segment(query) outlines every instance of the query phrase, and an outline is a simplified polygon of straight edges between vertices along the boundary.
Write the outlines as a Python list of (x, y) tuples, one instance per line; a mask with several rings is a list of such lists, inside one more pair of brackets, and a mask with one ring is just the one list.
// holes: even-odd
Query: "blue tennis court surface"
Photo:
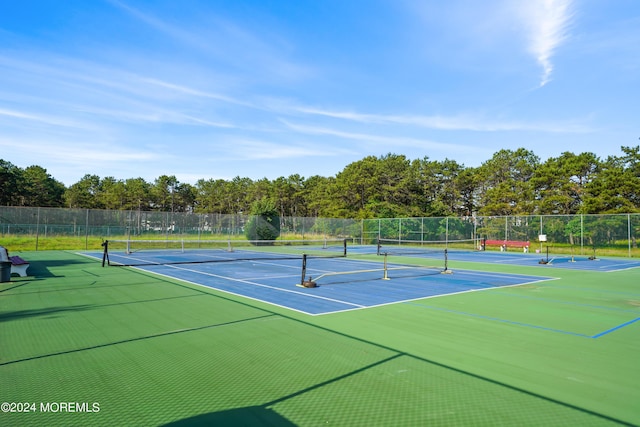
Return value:
[[(301, 260), (292, 258), (278, 259), (252, 259), (230, 262), (142, 265), (134, 267), (142, 270), (283, 307), (307, 314), (318, 315), (410, 301), (426, 298), (500, 287), (513, 286), (549, 280), (549, 277), (456, 270), (453, 274), (443, 274), (439, 269), (419, 268), (395, 264), (388, 264), (388, 280), (384, 280), (383, 263), (345, 258), (308, 258), (306, 275), (317, 280), (318, 286), (314, 288), (300, 287), (302, 271)], [(90, 253), (86, 255), (101, 259), (102, 254)], [(171, 259), (167, 262), (176, 260), (175, 254)]]
[[(476, 262), (492, 264), (501, 264), (525, 266), (537, 266), (547, 269), (561, 268), (566, 269), (606, 272), (612, 272), (640, 267), (640, 260), (634, 259), (599, 257), (592, 259), (587, 255), (576, 255), (536, 253), (527, 253), (511, 251), (506, 252), (462, 250), (448, 249), (448, 260), (455, 261)], [(424, 250), (417, 244), (411, 248), (403, 248), (405, 256), (413, 256), (411, 251), (415, 251), (414, 256), (439, 258), (443, 256), (444, 248), (433, 250)], [(350, 253), (375, 253), (376, 249), (372, 246), (350, 247)], [(393, 251), (397, 247), (391, 246), (389, 251)]]
[[(449, 251), (449, 260), (467, 261), (500, 264), (505, 264), (525, 266), (537, 266), (548, 269), (558, 268), (606, 272), (610, 272), (640, 267), (640, 260), (616, 258), (601, 258), (591, 259), (586, 255), (575, 256), (567, 255), (560, 255), (532, 254), (502, 252), (481, 252)], [(540, 263), (545, 260), (546, 264)]]

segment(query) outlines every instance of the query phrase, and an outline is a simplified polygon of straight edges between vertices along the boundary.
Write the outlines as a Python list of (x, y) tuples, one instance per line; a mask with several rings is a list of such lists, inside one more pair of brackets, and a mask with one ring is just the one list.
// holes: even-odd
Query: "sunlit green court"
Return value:
[[(371, 426), (456, 426), (463, 425), (510, 426), (607, 426), (640, 424), (640, 321), (640, 268), (609, 272), (553, 269), (553, 280), (409, 301), (315, 316), (133, 268), (104, 268), (96, 261), (69, 251), (21, 252), (31, 263), (28, 278), (15, 277), (0, 286), (0, 399), (3, 403), (0, 424), (8, 426), (125, 425), (179, 425)], [(539, 267), (452, 261), (453, 274), (460, 270), (541, 275)], [(366, 284), (345, 284), (366, 295)], [(430, 287), (428, 276), (422, 283)]]

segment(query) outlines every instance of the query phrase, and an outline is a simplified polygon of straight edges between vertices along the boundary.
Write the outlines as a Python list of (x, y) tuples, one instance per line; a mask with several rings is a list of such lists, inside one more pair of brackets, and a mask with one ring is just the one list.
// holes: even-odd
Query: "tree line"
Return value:
[(630, 147), (622, 146), (620, 155), (602, 159), (590, 152), (578, 154), (567, 152), (544, 161), (528, 149), (500, 150), (478, 167), (467, 167), (453, 160), (409, 159), (403, 155), (390, 153), (379, 157), (369, 156), (348, 165), (334, 177), (313, 176), (306, 178), (296, 174), (271, 180), (265, 178), (257, 180), (238, 177), (231, 180), (201, 178), (195, 185), (179, 182), (175, 176), (161, 175), (152, 182), (139, 178), (119, 179), (88, 174), (68, 188), (40, 166), (30, 166), (24, 169), (0, 159), (0, 204), (7, 206), (54, 207), (233, 214), (242, 212), (249, 213), (255, 202), (269, 200), (281, 216), (342, 218), (377, 218), (480, 215), (489, 216), (506, 215), (640, 213), (640, 146)]

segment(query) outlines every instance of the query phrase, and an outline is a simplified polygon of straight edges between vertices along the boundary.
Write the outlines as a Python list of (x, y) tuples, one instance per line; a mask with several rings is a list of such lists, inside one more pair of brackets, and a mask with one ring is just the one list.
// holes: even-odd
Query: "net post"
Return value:
[(304, 286), (304, 285), (306, 278), (306, 271), (307, 255), (305, 254), (303, 254), (302, 259), (302, 268), (300, 286)]
[(377, 254), (378, 256), (382, 255), (381, 252), (381, 242), (379, 237), (377, 240)]
[(383, 271), (383, 280), (390, 280), (388, 276), (388, 270), (387, 257), (388, 255), (385, 251), (384, 256)]
[(104, 267), (106, 262), (107, 266), (109, 264), (108, 253), (108, 240), (107, 240), (103, 242), (102, 245), (104, 249), (103, 250), (102, 267)]
[(343, 256), (346, 257), (347, 255), (347, 241), (346, 237), (343, 241)]
[(445, 262), (444, 269), (442, 272), (442, 274), (453, 274), (453, 271), (448, 268), (448, 249), (445, 248), (444, 253)]
[(448, 272), (448, 250), (446, 247), (444, 250), (444, 271), (445, 273)]
[(131, 241), (132, 240), (128, 239), (126, 241), (126, 254), (131, 254)]

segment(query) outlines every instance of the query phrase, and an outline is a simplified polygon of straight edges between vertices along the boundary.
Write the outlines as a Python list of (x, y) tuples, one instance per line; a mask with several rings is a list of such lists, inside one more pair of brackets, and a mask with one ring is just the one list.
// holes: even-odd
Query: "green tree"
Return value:
[(338, 217), (372, 217), (371, 213), (366, 212), (365, 208), (372, 197), (378, 190), (376, 189), (378, 172), (377, 167), (377, 158), (373, 156), (368, 156), (361, 160), (347, 165), (342, 171), (337, 174), (335, 184), (337, 199)]
[(471, 216), (476, 212), (477, 208), (478, 180), (478, 173), (476, 168), (466, 167), (468, 168), (462, 168), (456, 177), (455, 181), (455, 185), (458, 192), (458, 199), (457, 214), (463, 216)]
[(583, 211), (587, 213), (628, 213), (640, 211), (640, 147), (622, 147), (623, 156), (609, 156), (606, 161), (600, 163), (596, 178), (590, 181), (586, 186), (586, 196)]
[(534, 208), (534, 195), (533, 186), (530, 182), (540, 161), (538, 157), (532, 152), (523, 148), (516, 150), (500, 150), (489, 160), (482, 164), (478, 171), (480, 198), (480, 215), (515, 215), (530, 214)]
[(227, 180), (219, 179), (216, 180), (212, 179), (205, 180), (201, 179), (196, 182), (196, 211), (200, 213), (219, 213), (224, 214), (229, 213), (229, 203), (226, 202), (231, 198), (228, 196), (229, 192), (230, 184)]
[(337, 212), (341, 212), (341, 205), (337, 203), (337, 198), (335, 195), (335, 177), (324, 177), (316, 175), (306, 179), (301, 190), (302, 204), (303, 206), (301, 214), (304, 216), (315, 217), (342, 218)]
[(64, 205), (63, 196), (66, 189), (62, 183), (54, 179), (51, 175), (47, 173), (47, 170), (39, 166), (29, 166), (24, 170), (23, 177), (23, 185), (22, 194), (23, 200), (22, 204), (26, 206), (37, 207), (60, 207)]
[(410, 161), (403, 155), (388, 154), (379, 158), (370, 155), (359, 161), (350, 164), (336, 176), (335, 185), (335, 204), (337, 217), (367, 218), (378, 217), (403, 216), (408, 215), (411, 209), (411, 180), (407, 179), (410, 166)]
[(166, 212), (175, 212), (177, 203), (176, 196), (176, 189), (179, 183), (179, 182), (175, 176), (162, 175), (156, 179), (151, 188), (152, 201), (154, 210)]
[(531, 180), (534, 189), (537, 206), (536, 211), (541, 214), (574, 214), (581, 211), (586, 184), (591, 180), (599, 164), (598, 158), (592, 153), (584, 153), (577, 155), (566, 151), (559, 158), (550, 158), (537, 168)]
[(21, 194), (23, 186), (23, 177), (24, 171), (20, 168), (7, 161), (0, 159), (0, 204), (6, 206), (19, 205), (21, 201)]
[(238, 176), (231, 180), (228, 201), (228, 213), (238, 214), (239, 213), (248, 213), (251, 209), (251, 204), (259, 198), (255, 198), (253, 189), (256, 187), (256, 183), (249, 178), (242, 178)]
[(465, 167), (452, 160), (446, 159), (442, 161), (430, 161), (426, 156), (423, 160), (413, 160), (409, 174), (410, 180), (407, 186), (410, 190), (411, 196), (411, 203), (416, 209), (411, 212), (414, 216), (448, 216), (463, 210), (461, 181), (458, 179)]
[(146, 211), (150, 210), (151, 197), (150, 192), (150, 185), (147, 181), (140, 177), (138, 178), (132, 178), (124, 180), (125, 194), (124, 209), (133, 210)]
[(290, 216), (298, 216), (302, 207), (302, 192), (304, 184), (304, 179), (297, 173), (286, 178), (282, 177), (277, 178), (272, 184), (272, 192), (277, 204), (278, 209), (281, 217)]
[(280, 234), (280, 219), (274, 201), (266, 198), (254, 202), (251, 208), (251, 216), (245, 227), (245, 234), (248, 240), (253, 241), (272, 241), (277, 239)]
[(197, 196), (197, 192), (196, 187), (188, 183), (179, 183), (175, 188), (174, 211), (179, 212), (193, 212)]
[(99, 176), (95, 175), (86, 174), (81, 180), (69, 187), (64, 194), (65, 205), (70, 208), (80, 208), (97, 209), (103, 207), (98, 197), (100, 190), (100, 186), (101, 180)]
[(124, 182), (113, 177), (106, 177), (100, 180), (99, 192), (97, 196), (102, 207), (106, 209), (123, 209), (125, 205), (126, 193), (126, 188)]

